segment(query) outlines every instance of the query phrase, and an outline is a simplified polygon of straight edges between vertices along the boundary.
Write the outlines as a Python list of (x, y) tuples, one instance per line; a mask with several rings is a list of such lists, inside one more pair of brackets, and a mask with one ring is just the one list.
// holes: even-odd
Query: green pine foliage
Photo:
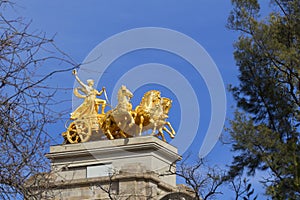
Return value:
[(234, 55), (239, 71), (240, 85), (229, 87), (237, 102), (238, 109), (235, 114), (235, 118), (231, 122), (230, 134), (232, 139), (232, 149), (236, 152), (229, 174), (233, 177), (241, 174), (246, 170), (249, 175), (254, 175), (256, 170), (265, 170), (267, 174), (263, 181), (266, 189), (266, 193), (274, 199), (300, 199), (300, 109), (300, 25), (300, 0), (273, 0), (269, 2), (270, 11), (267, 16), (261, 16), (260, 3), (256, 0), (232, 0), (233, 8), (228, 19), (228, 28), (241, 33), (234, 45), (235, 49)]

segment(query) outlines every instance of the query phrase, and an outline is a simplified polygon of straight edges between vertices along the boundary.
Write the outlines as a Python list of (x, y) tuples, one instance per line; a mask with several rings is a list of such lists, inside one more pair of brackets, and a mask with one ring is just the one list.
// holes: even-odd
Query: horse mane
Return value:
[(140, 107), (144, 107), (146, 105), (147, 101), (147, 100), (151, 94), (152, 95), (154, 93), (159, 93), (160, 95), (160, 91), (156, 90), (149, 90), (151, 91), (147, 91), (143, 96), (141, 101), (139, 105)]
[(117, 95), (118, 102), (120, 102), (122, 94), (122, 91), (127, 89), (126, 86), (122, 85), (119, 89)]

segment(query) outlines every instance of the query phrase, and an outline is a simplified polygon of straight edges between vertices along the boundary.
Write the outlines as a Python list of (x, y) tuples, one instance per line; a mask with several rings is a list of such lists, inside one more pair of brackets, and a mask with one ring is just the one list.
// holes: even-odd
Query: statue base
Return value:
[(164, 142), (157, 138), (152, 136), (143, 136), (126, 139), (105, 140), (83, 143), (59, 145), (50, 147), (50, 152), (45, 156), (51, 160), (51, 167), (50, 180), (47, 191), (44, 195), (53, 197), (53, 199), (66, 199), (70, 200), (81, 199), (111, 199), (110, 196), (117, 199), (150, 199), (160, 199), (169, 194), (185, 190), (176, 186), (176, 175), (168, 173), (174, 162), (181, 159), (177, 152), (177, 149), (173, 146)]

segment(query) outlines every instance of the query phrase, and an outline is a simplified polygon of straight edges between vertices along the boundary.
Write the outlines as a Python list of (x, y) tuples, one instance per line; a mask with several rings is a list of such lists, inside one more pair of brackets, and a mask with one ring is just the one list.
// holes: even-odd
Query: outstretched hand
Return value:
[(75, 75), (77, 75), (77, 72), (75, 68), (73, 71), (72, 69), (72, 74)]

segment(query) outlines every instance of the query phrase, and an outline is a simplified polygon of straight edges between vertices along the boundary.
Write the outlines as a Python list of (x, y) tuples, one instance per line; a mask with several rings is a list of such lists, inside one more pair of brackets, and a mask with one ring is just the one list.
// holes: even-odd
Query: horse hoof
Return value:
[(135, 123), (131, 123), (127, 126), (129, 126), (130, 129), (134, 124)]
[(109, 139), (112, 140), (115, 138), (111, 135), (108, 135)]

